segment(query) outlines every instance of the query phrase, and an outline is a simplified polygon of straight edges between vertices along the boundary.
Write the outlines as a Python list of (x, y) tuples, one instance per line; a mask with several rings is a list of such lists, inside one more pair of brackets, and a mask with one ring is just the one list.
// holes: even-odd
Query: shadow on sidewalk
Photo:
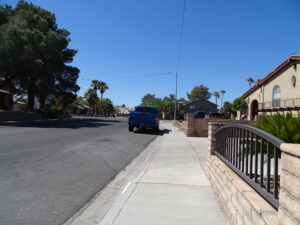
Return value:
[(134, 133), (137, 134), (148, 134), (152, 135), (163, 136), (165, 134), (169, 134), (172, 130), (167, 129), (161, 130), (158, 131), (160, 132), (156, 132), (155, 130), (150, 129), (146, 129), (138, 128), (140, 129), (135, 129)]

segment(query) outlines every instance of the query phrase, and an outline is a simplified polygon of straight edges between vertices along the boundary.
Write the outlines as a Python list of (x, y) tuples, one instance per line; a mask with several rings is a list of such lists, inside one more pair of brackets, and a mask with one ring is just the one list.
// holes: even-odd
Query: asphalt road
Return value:
[(120, 171), (138, 155), (157, 136), (149, 132), (129, 133), (127, 126), (127, 119), (123, 118), (106, 119), (83, 118), (64, 121), (57, 121), (9, 126), (0, 124), (0, 225), (60, 225), (73, 215), (98, 192)]

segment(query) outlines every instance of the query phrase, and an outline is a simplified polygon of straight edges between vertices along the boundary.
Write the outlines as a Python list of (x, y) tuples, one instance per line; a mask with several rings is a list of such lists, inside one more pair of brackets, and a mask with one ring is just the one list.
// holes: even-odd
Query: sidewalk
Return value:
[(227, 220), (217, 201), (210, 184), (201, 166), (205, 165), (204, 156), (207, 152), (207, 139), (203, 138), (188, 138), (176, 128), (172, 126), (170, 122), (163, 121), (160, 128), (168, 130), (163, 136), (159, 136), (148, 146), (146, 150), (127, 167), (125, 171), (119, 174), (81, 214), (66, 224), (79, 225), (190, 225), (229, 225)]

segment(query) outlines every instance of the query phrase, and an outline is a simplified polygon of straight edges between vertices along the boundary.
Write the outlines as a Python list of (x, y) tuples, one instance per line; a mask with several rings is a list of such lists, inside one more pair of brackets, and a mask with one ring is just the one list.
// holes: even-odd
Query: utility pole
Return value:
[(177, 92), (178, 78), (178, 72), (175, 72), (176, 79), (175, 92), (175, 96), (174, 111), (174, 121), (176, 121), (177, 111)]

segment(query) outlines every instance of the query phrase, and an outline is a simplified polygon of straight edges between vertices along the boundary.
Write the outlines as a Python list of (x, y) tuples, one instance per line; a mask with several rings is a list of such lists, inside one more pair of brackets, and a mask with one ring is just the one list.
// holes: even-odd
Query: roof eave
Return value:
[(274, 76), (282, 69), (287, 66), (294, 61), (299, 61), (300, 63), (300, 55), (291, 55), (291, 56), (278, 66), (262, 79), (255, 85), (243, 94), (240, 98), (245, 98), (247, 97), (260, 87)]

